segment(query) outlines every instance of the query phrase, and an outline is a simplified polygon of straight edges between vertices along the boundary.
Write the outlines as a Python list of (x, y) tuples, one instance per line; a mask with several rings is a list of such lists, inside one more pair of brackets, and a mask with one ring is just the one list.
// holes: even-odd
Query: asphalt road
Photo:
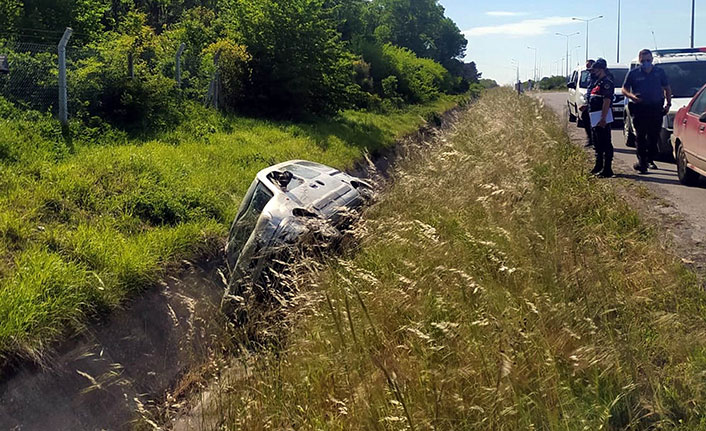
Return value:
[[(634, 148), (625, 147), (622, 129), (622, 124), (616, 124), (612, 133), (612, 140), (615, 150), (614, 170), (617, 178), (622, 178), (638, 182), (647, 186), (670, 205), (669, 211), (676, 211), (681, 219), (680, 223), (681, 234), (677, 236), (693, 241), (697, 246), (706, 241), (706, 181), (703, 177), (698, 187), (690, 187), (681, 185), (678, 180), (675, 163), (657, 162), (658, 170), (650, 170), (648, 174), (640, 174), (632, 169), (632, 165), (637, 161)], [(568, 116), (566, 103), (567, 92), (559, 93), (542, 93), (538, 95), (546, 104), (557, 112), (562, 122), (568, 122)], [(572, 139), (579, 145), (585, 144), (586, 138), (584, 130), (578, 128), (573, 124), (569, 124), (568, 128)]]

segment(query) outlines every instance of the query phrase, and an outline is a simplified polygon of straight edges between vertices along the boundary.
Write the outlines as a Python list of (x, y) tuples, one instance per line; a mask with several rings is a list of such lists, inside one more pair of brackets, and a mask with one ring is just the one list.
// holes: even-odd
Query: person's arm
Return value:
[(672, 90), (665, 72), (661, 68), (660, 70), (661, 74), (660, 79), (661, 83), (664, 93), (666, 102), (666, 106), (664, 108), (664, 114), (666, 115), (669, 111), (671, 107), (672, 95)]
[(640, 103), (642, 101), (638, 96), (631, 92), (632, 88), (632, 71), (627, 74), (624, 84), (623, 82), (622, 94), (629, 99), (636, 103)]
[(612, 101), (609, 97), (604, 97), (601, 114), (601, 118), (597, 125), (597, 126), (602, 128), (607, 126), (607, 116), (611, 109), (611, 105)]

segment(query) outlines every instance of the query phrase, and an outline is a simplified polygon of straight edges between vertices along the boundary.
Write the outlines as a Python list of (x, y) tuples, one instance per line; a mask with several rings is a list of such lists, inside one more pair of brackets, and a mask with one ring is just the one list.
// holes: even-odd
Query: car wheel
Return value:
[(569, 122), (576, 122), (577, 118), (576, 115), (573, 114), (571, 109), (571, 105), (569, 104), (567, 104)]
[(680, 182), (685, 185), (692, 186), (697, 184), (700, 176), (699, 174), (689, 168), (687, 164), (687, 158), (685, 150), (683, 149), (683, 145), (679, 145), (677, 152), (677, 161), (676, 159), (678, 177)]

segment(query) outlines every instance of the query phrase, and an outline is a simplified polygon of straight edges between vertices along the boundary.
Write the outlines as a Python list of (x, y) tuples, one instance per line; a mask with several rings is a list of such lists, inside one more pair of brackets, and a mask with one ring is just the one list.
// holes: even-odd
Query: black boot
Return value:
[(602, 157), (600, 157), (596, 156), (596, 159), (594, 167), (590, 172), (593, 175), (597, 175), (603, 170), (604, 166), (604, 162)]
[(614, 176), (614, 172), (612, 170), (612, 159), (606, 158), (605, 161), (602, 171), (598, 174), (598, 177), (603, 178), (610, 178)]

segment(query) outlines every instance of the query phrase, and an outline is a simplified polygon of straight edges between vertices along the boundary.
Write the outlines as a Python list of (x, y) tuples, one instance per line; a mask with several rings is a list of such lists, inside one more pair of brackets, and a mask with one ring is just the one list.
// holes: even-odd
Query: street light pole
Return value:
[(695, 0), (692, 0), (692, 4), (691, 25), (691, 48), (694, 48), (694, 38), (695, 18)]
[(534, 51), (534, 81), (536, 84), (537, 78), (537, 48), (528, 46), (527, 48)]
[(618, 0), (618, 15), (617, 36), (617, 42), (616, 59), (616, 63), (620, 63), (620, 46), (621, 24), (621, 0)]
[(603, 14), (599, 16), (588, 19), (584, 19), (573, 17), (572, 20), (584, 22), (586, 23), (586, 60), (590, 59), (589, 58), (589, 23), (595, 20), (603, 18)]
[(566, 75), (568, 78), (569, 72), (569, 43), (570, 37), (581, 34), (579, 33), (581, 32), (577, 32), (569, 34), (565, 34), (557, 32), (556, 35), (561, 36), (566, 38)]

